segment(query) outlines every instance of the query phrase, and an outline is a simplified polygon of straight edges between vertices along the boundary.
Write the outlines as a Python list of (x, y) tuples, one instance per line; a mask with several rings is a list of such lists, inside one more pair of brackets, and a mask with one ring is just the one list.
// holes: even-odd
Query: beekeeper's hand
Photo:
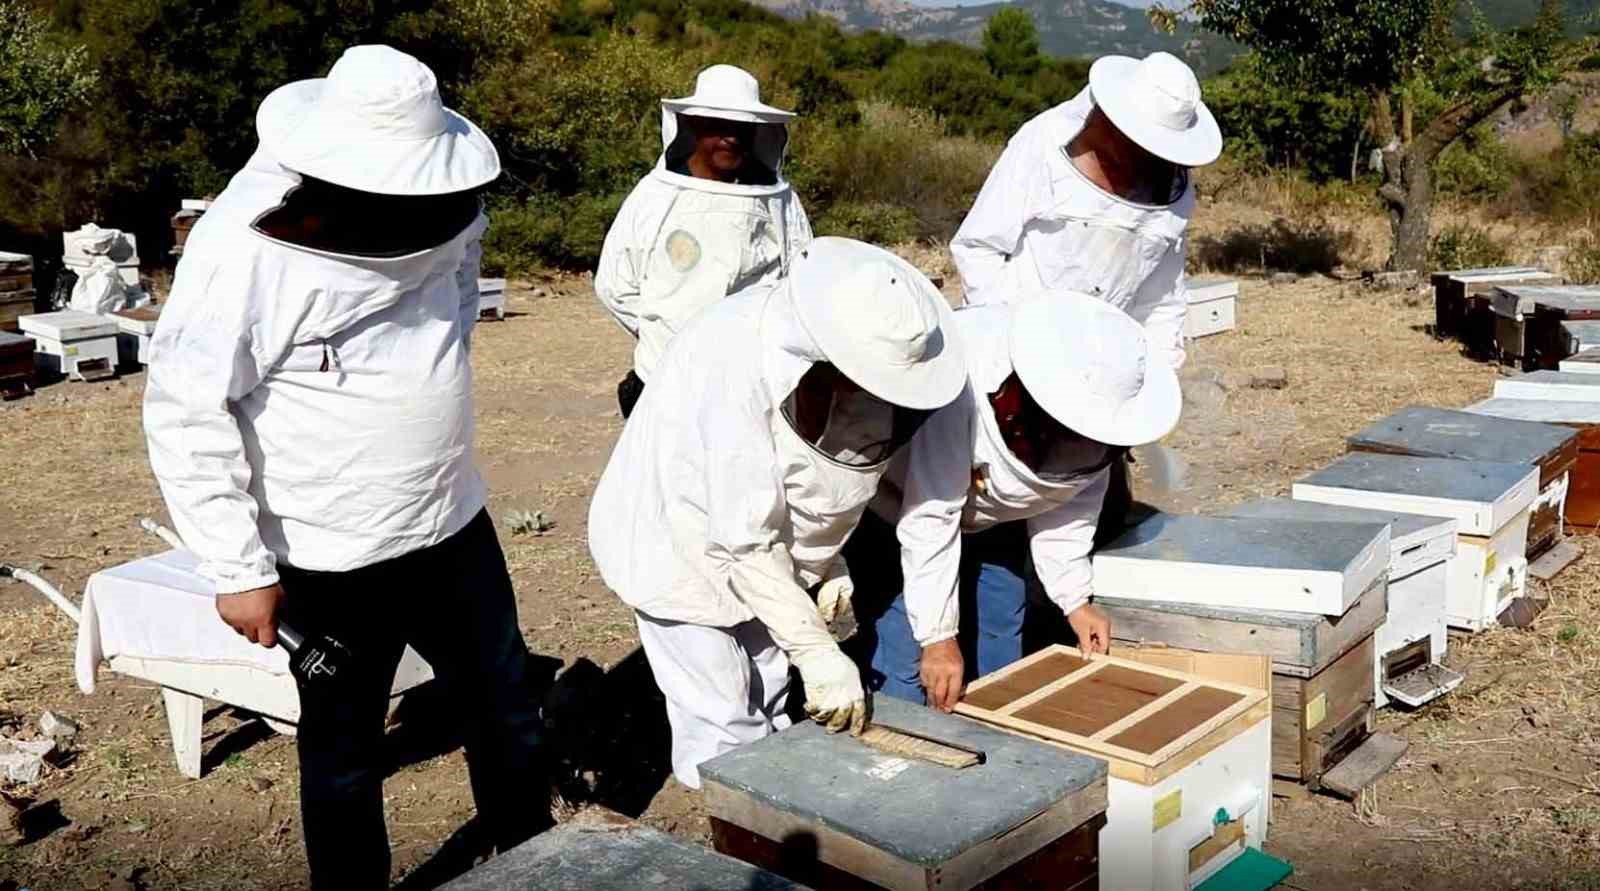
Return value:
[(823, 581), (818, 591), (817, 603), (818, 611), (824, 623), (830, 624), (834, 622), (841, 607), (853, 597), (854, 591), (853, 582), (847, 571), (839, 567)]
[(865, 729), (870, 716), (869, 701), (864, 691), (858, 667), (836, 646), (813, 649), (791, 657), (801, 675), (804, 687), (807, 714), (831, 733), (847, 729), (854, 735), (860, 735)]
[(1077, 637), (1080, 649), (1088, 653), (1109, 653), (1111, 630), (1109, 618), (1102, 612), (1092, 605), (1086, 603), (1067, 614), (1068, 623)]
[(277, 613), (285, 599), (285, 593), (279, 584), (236, 593), (220, 594), (216, 597), (216, 609), (225, 623), (254, 643), (270, 648), (277, 644)]
[(964, 663), (957, 640), (953, 638), (930, 644), (922, 648), (920, 663), (920, 679), (930, 707), (946, 712), (951, 712), (963, 693)]

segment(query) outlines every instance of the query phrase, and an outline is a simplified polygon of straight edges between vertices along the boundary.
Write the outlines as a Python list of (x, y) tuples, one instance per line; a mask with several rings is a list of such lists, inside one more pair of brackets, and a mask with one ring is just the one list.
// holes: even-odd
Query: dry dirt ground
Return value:
[[(1548, 587), (1555, 603), (1532, 629), (1453, 639), (1451, 661), (1469, 675), (1462, 690), (1419, 713), (1383, 715), (1382, 728), (1409, 737), (1412, 748), (1364, 814), (1329, 797), (1275, 805), (1269, 849), (1298, 868), (1289, 886), (1306, 889), (1600, 888), (1600, 639), (1600, 548), (1595, 548)], [(627, 339), (599, 312), (582, 278), (545, 278), (512, 290), (509, 320), (483, 324), (475, 338), (480, 452), (497, 521), (511, 510), (541, 510), (554, 526), (541, 536), (501, 534), (518, 588), (522, 628), (530, 650), (569, 666), (547, 704), (554, 734), (573, 755), (563, 766), (560, 809), (592, 799), (689, 839), (705, 841), (708, 827), (697, 797), (667, 778), (664, 720), (628, 614), (596, 578), (584, 545), (587, 500), (619, 429), (613, 385), (629, 358)], [(27, 587), (0, 582), (0, 733), (25, 734), (46, 708), (84, 725), (67, 758), (31, 787), (6, 790), (30, 803), (25, 844), (0, 848), (0, 888), (303, 888), (293, 744), (247, 716), (218, 708), (207, 716), (205, 777), (186, 781), (175, 770), (159, 695), (150, 685), (105, 674), (93, 697), (76, 692), (70, 667), (74, 626)], [(1342, 438), (1373, 418), (1413, 402), (1455, 407), (1486, 396), (1497, 372), (1428, 337), (1429, 303), (1417, 294), (1368, 292), (1353, 284), (1317, 278), (1286, 285), (1246, 281), (1236, 331), (1194, 344), (1188, 372), (1189, 412), (1173, 444), (1189, 463), (1188, 489), (1151, 499), (1175, 510), (1195, 510), (1283, 492), (1294, 479), (1340, 453)], [(134, 525), (137, 518), (164, 514), (145, 460), (139, 420), (142, 373), (109, 383), (53, 385), (0, 410), (0, 559), (37, 569), (75, 597), (96, 569), (153, 552), (158, 544)], [(447, 704), (418, 695), (391, 732), (394, 771), (385, 788), (396, 876), (408, 888), (429, 888), (473, 851), (465, 768), (448, 735)], [(1284, 367), (1290, 383), (1279, 391), (1240, 386), (1252, 369)], [(932, 273), (948, 272), (935, 252), (917, 251)]]

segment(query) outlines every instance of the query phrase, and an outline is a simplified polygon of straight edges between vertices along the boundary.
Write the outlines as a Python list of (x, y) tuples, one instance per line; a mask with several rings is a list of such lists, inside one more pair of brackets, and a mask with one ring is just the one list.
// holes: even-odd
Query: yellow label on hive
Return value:
[(1495, 570), (1497, 563), (1497, 555), (1493, 550), (1486, 555), (1484, 571), (1485, 576), (1491, 575)]
[(63, 350), (64, 356), (70, 357), (78, 355), (79, 351), (79, 348), (75, 346), (66, 346)]
[(1322, 693), (1305, 706), (1304, 725), (1305, 730), (1315, 729), (1327, 716), (1327, 708), (1326, 693)]
[(1159, 830), (1179, 819), (1182, 813), (1182, 788), (1173, 790), (1155, 801), (1153, 808), (1153, 826), (1155, 830)]

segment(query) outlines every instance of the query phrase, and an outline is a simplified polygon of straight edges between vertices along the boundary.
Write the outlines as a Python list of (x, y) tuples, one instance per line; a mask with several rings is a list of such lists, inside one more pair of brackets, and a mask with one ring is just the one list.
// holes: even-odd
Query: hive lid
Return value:
[(1549, 399), (1568, 401), (1579, 401), (1600, 400), (1600, 376), (1588, 374), (1545, 370), (1539, 370), (1507, 378), (1500, 379), (1495, 382), (1493, 396), (1508, 398)]
[(31, 337), (7, 331), (0, 330), (0, 349), (10, 350), (19, 349), (34, 350), (35, 342)]
[(1347, 439), (1352, 449), (1408, 455), (1525, 464), (1543, 466), (1553, 461), (1568, 463), (1575, 459), (1576, 432), (1559, 426), (1423, 406), (1409, 406), (1375, 422)]
[(844, 734), (831, 734), (809, 721), (725, 753), (701, 765), (700, 770), (706, 789), (718, 786), (741, 793), (789, 815), (820, 824), (908, 862), (931, 868), (1008, 831), (1070, 798), (1089, 796), (1090, 814), (1104, 811), (1106, 762), (881, 695), (873, 699), (874, 719), (898, 728), (985, 751), (986, 763), (958, 770), (885, 755)]
[(1248, 517), (1260, 519), (1379, 524), (1388, 524), (1390, 528), (1391, 567), (1402, 554), (1440, 538), (1454, 538), (1458, 523), (1450, 518), (1294, 500), (1289, 498), (1266, 498), (1234, 506), (1221, 515), (1228, 517)]
[(1459, 534), (1486, 536), (1494, 533), (1532, 504), (1538, 493), (1539, 469), (1524, 464), (1352, 452), (1295, 483), (1291, 492), (1294, 499), (1448, 517), (1457, 520)]
[(1500, 398), (1490, 398), (1468, 406), (1464, 410), (1470, 413), (1578, 427), (1600, 424), (1600, 402), (1563, 400)]
[(1509, 284), (1498, 289), (1517, 299), (1519, 308), (1525, 313), (1540, 309), (1568, 311), (1600, 309), (1600, 287), (1583, 286)]
[(1576, 373), (1600, 373), (1600, 346), (1583, 349), (1567, 358), (1560, 361), (1559, 370), (1563, 372)]
[(117, 327), (116, 321), (110, 317), (74, 310), (63, 310), (48, 313), (23, 315), (18, 318), (19, 327), (25, 332), (61, 341), (78, 340), (95, 337), (116, 335)]
[(1506, 266), (1444, 271), (1433, 273), (1433, 279), (1472, 283), (1521, 279), (1530, 279), (1540, 280), (1546, 278), (1556, 280), (1556, 276), (1539, 268), (1530, 266)]
[(618, 826), (564, 823), (529, 840), (440, 887), (440, 891), (637, 891), (642, 888), (687, 889), (698, 891), (803, 891), (803, 886), (700, 845), (687, 842), (634, 822)]
[(1342, 615), (1389, 566), (1390, 530), (1386, 523), (1348, 523), (1156, 514), (1100, 550), (1093, 559), (1096, 592), (1109, 596), (1237, 608)]
[(1268, 691), (1115, 656), (1086, 657), (1080, 650), (1056, 644), (973, 682), (956, 708), (959, 714), (1047, 739), (1109, 761), (1112, 775), (1149, 785), (1157, 782), (1234, 734), (1211, 735), (1226, 726), (1238, 733), (1268, 716)]
[(1187, 302), (1191, 304), (1202, 303), (1214, 300), (1238, 296), (1240, 292), (1240, 287), (1237, 280), (1218, 278), (1206, 278), (1204, 279), (1189, 279), (1186, 283), (1188, 293)]

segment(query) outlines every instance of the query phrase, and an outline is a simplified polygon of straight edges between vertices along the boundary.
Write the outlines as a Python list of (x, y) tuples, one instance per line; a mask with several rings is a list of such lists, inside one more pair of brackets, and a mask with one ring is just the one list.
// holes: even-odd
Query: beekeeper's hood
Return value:
[[(758, 83), (752, 75), (737, 66), (720, 64), (708, 67), (698, 75), (694, 94), (685, 97), (662, 99), (662, 131), (663, 151), (656, 168), (657, 173), (688, 181), (679, 184), (704, 189), (751, 189), (764, 193), (775, 187), (787, 188), (781, 175), (788, 141), (787, 123), (796, 115), (761, 102)], [(754, 144), (748, 147), (749, 157), (772, 174), (774, 185), (754, 186), (723, 184), (673, 173), (693, 152), (693, 137), (679, 116), (716, 118), (755, 124)]]
[(954, 334), (950, 306), (928, 279), (907, 262), (882, 249), (848, 239), (827, 237), (814, 240), (796, 262), (789, 277), (775, 289), (762, 319), (765, 377), (771, 398), (799, 436), (830, 460), (856, 467), (884, 462), (908, 439), (928, 413), (951, 402), (965, 385), (965, 363)]
[(1152, 361), (1144, 327), (1121, 310), (1086, 294), (1044, 293), (1025, 300), (1014, 311), (1009, 335), (1011, 363), (1028, 395), (1056, 422), (1085, 437), (1108, 445), (1130, 447), (1156, 442), (1172, 430), (1180, 418), (1182, 399), (1177, 373), (1165, 362)]

